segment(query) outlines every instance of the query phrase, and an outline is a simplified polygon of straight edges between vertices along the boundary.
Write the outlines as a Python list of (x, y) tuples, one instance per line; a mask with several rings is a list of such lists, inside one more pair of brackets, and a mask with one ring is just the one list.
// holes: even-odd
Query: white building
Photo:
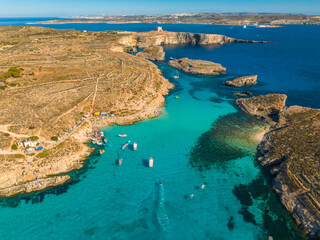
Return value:
[(24, 140), (21, 142), (24, 147), (35, 147), (37, 145), (37, 141), (33, 140), (30, 140), (29, 138), (25, 140)]

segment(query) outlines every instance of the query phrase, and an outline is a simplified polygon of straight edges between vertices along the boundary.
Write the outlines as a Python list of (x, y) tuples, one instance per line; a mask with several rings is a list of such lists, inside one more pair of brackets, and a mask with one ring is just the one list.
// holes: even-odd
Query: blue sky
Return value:
[(82, 15), (105, 14), (109, 15), (124, 14), (161, 14), (176, 13), (213, 12), (272, 12), (293, 13), (316, 14), (320, 14), (320, 0), (218, 0), (156, 0), (158, 1), (150, 0), (64, 0), (0, 0), (0, 18), (7, 17), (56, 17), (78, 15)]

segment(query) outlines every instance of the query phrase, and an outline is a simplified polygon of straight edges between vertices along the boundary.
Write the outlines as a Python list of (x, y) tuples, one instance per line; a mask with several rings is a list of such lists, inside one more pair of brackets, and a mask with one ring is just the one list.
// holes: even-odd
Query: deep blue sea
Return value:
[[(319, 96), (320, 90), (320, 26), (287, 26), (279, 28), (261, 28), (233, 26), (164, 24), (164, 30), (175, 31), (223, 34), (235, 38), (273, 41), (267, 44), (232, 44), (210, 47), (188, 46), (165, 48), (167, 59), (185, 57), (208, 60), (220, 63), (227, 68), (227, 74), (218, 76), (201, 76), (186, 74), (181, 71), (179, 80), (173, 80), (176, 70), (164, 63), (157, 63), (166, 78), (175, 84), (176, 88), (166, 98), (166, 105), (158, 118), (144, 121), (131, 126), (116, 126), (102, 129), (110, 141), (103, 148), (107, 151), (101, 157), (96, 150), (88, 159), (84, 168), (72, 173), (73, 181), (65, 185), (39, 193), (18, 196), (0, 200), (0, 239), (149, 239), (244, 239), (267, 239), (271, 235), (275, 240), (292, 239), (304, 239), (301, 231), (279, 201), (270, 184), (270, 179), (255, 162), (256, 144), (250, 138), (250, 134), (263, 124), (258, 121), (247, 117), (233, 105), (233, 93), (240, 90), (221, 85), (223, 81), (242, 75), (257, 74), (259, 83), (255, 87), (240, 89), (252, 91), (254, 95), (270, 93), (284, 93), (288, 95), (287, 105), (299, 105), (320, 108)], [(156, 29), (157, 24), (67, 24), (63, 25), (48, 25), (44, 27), (94, 31), (107, 30), (147, 31)], [(28, 22), (37, 22), (45, 19), (0, 19), (0, 25), (22, 25)], [(130, 146), (125, 150), (120, 150), (121, 145), (129, 140), (138, 143), (138, 151), (133, 151)], [(150, 157), (154, 157), (154, 168), (146, 168), (146, 160)], [(119, 157), (123, 159), (122, 167), (114, 164)], [(116, 136), (123, 131), (129, 136), (125, 139)], [(187, 197), (191, 194), (195, 194), (192, 199)], [(203, 183), (206, 187), (201, 189)]]

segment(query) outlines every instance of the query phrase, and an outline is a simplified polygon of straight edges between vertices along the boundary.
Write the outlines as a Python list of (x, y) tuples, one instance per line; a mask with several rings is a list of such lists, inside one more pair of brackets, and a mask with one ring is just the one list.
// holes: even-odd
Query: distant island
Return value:
[(78, 23), (107, 23), (111, 24), (132, 23), (150, 23), (163, 24), (167, 23), (184, 24), (206, 24), (229, 25), (235, 25), (254, 26), (263, 28), (272, 27), (279, 27), (279, 25), (287, 25), (291, 24), (298, 25), (320, 25), (320, 15), (288, 14), (255, 13), (195, 13), (191, 14), (185, 13), (180, 14), (160, 15), (134, 15), (112, 16), (75, 16), (63, 19), (38, 22), (37, 24), (55, 24)]

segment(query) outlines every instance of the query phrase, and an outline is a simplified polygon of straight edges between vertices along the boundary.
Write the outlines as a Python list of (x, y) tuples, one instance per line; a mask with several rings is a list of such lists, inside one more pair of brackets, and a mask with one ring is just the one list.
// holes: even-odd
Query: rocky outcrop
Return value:
[(163, 47), (159, 46), (155, 46), (153, 47), (148, 47), (144, 49), (143, 50), (143, 51), (136, 54), (136, 56), (142, 57), (145, 58), (149, 60), (156, 61), (164, 61), (165, 57), (165, 52), (163, 51)]
[(269, 168), (272, 167), (270, 173), (274, 177), (274, 189), (279, 194), (281, 202), (297, 221), (309, 234), (317, 239), (320, 237), (320, 189), (319, 184), (320, 174), (319, 170), (320, 166), (320, 134), (320, 109), (314, 109), (297, 106), (292, 106), (282, 111), (285, 104), (286, 95), (272, 94), (269, 95), (255, 97), (248, 99), (241, 99), (237, 100), (237, 104), (245, 111), (251, 115), (263, 117), (271, 113), (277, 115), (277, 120), (269, 132), (265, 134), (258, 148), (258, 154), (261, 156), (257, 159), (261, 165)]
[(188, 73), (194, 74), (209, 75), (216, 75), (225, 73), (226, 69), (227, 68), (222, 67), (221, 64), (216, 63), (208, 61), (198, 60), (193, 60), (186, 58), (181, 58), (183, 59), (172, 60), (168, 62), (169, 65), (176, 68)]
[(266, 120), (270, 123), (271, 122), (277, 118), (279, 113), (285, 108), (285, 104), (287, 97), (286, 95), (282, 94), (267, 94), (269, 95), (255, 96), (257, 97), (248, 98), (244, 99), (244, 98), (236, 100), (236, 104), (245, 112), (253, 116), (255, 116)]
[(241, 77), (228, 81), (224, 82), (223, 84), (227, 86), (237, 87), (250, 86), (255, 85), (257, 82), (257, 75), (253, 75), (249, 76), (245, 76)]
[(233, 94), (235, 97), (245, 97), (250, 96), (253, 94), (251, 92), (247, 91), (243, 91), (241, 92), (237, 92)]
[(237, 43), (266, 43), (263, 41), (257, 41), (243, 40), (227, 37), (223, 35), (213, 34), (185, 33), (187, 32), (172, 32), (164, 31), (160, 32), (154, 31), (150, 31), (152, 32), (148, 32), (137, 34), (137, 38), (136, 40), (138, 48), (144, 48), (152, 46), (175, 45), (212, 45), (216, 44)]

